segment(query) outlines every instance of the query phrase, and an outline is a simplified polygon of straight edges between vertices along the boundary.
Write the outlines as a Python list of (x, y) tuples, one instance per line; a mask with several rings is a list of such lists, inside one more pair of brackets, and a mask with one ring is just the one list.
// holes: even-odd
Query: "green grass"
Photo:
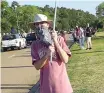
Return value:
[(71, 59), (70, 59), (68, 64), (67, 65), (67, 69), (71, 84), (73, 88), (74, 92), (75, 93), (104, 93), (104, 32), (98, 32), (95, 37), (92, 38), (92, 42), (93, 48), (92, 50), (80, 50), (79, 46), (77, 45), (79, 44), (74, 44), (71, 49), (72, 55)]

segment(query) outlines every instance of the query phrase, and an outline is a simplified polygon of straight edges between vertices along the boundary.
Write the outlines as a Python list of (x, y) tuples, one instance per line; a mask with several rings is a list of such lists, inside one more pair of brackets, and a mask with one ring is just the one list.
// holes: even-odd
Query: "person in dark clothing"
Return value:
[(97, 30), (97, 28), (92, 27), (91, 31), (93, 36), (95, 36), (95, 34)]
[(92, 49), (92, 45), (91, 38), (92, 35), (90, 27), (88, 26), (86, 29), (86, 34), (87, 42), (87, 46), (86, 51), (88, 49)]
[(16, 34), (17, 33), (14, 27), (11, 27), (11, 29), (10, 33), (12, 34)]

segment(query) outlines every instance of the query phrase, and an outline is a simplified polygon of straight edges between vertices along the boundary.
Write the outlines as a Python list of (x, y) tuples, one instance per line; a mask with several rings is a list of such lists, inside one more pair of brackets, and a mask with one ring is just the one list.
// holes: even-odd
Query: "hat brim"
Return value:
[(29, 23), (29, 27), (34, 30), (35, 28), (35, 24), (42, 23), (42, 22), (46, 22), (50, 25), (48, 26), (52, 26), (53, 25), (53, 21), (51, 20), (49, 20), (47, 21), (35, 22), (31, 22)]

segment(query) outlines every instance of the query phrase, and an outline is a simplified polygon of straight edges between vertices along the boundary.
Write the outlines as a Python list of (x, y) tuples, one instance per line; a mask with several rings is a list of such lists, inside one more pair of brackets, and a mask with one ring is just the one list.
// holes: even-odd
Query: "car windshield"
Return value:
[(16, 39), (16, 36), (14, 35), (4, 35), (2, 38), (2, 40), (9, 40)]
[(28, 34), (27, 37), (35, 37), (35, 33), (30, 33), (32, 34)]
[(18, 34), (15, 34), (16, 39), (17, 38), (20, 38), (22, 36)]

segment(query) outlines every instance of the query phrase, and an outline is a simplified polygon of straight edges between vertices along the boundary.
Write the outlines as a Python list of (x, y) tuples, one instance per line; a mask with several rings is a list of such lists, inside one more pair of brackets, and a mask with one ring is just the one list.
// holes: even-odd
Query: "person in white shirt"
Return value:
[(80, 26), (79, 37), (79, 41), (80, 47), (81, 49), (85, 49), (84, 45), (85, 37), (85, 33), (83, 28), (81, 27)]

